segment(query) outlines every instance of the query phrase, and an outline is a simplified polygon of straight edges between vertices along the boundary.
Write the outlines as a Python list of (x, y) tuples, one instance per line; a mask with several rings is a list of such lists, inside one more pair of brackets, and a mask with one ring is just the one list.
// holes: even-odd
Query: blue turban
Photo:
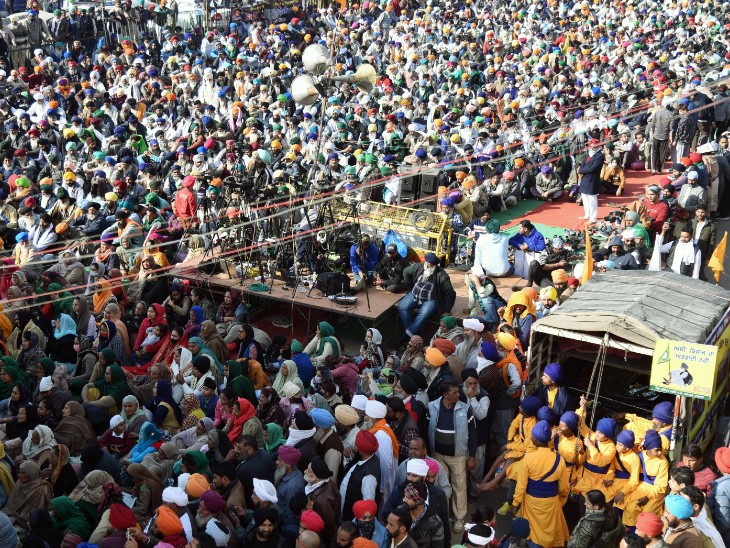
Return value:
[(564, 423), (573, 433), (577, 435), (578, 431), (579, 419), (578, 415), (573, 411), (567, 411), (560, 417), (560, 421)]
[(682, 520), (686, 520), (692, 517), (694, 511), (692, 503), (689, 500), (678, 494), (671, 494), (666, 497), (664, 501), (665, 505), (667, 511), (678, 519)]
[(415, 155), (416, 157), (421, 159), (426, 157), (427, 155), (427, 151), (424, 149), (418, 149), (417, 151), (416, 149)]
[(544, 373), (556, 384), (560, 384), (562, 376), (562, 366), (558, 363), (549, 363), (545, 368)]
[(29, 236), (28, 232), (21, 232), (17, 234), (15, 238), (16, 242), (19, 243), (24, 240), (26, 240), (30, 237)]
[(541, 403), (540, 399), (535, 396), (528, 396), (523, 399), (520, 405), (522, 409), (525, 416), (530, 417), (534, 416), (541, 407)]
[(664, 423), (668, 424), (673, 422), (674, 411), (674, 407), (672, 403), (667, 401), (657, 404), (653, 409), (652, 414), (654, 418)]
[(552, 426), (558, 423), (556, 414), (547, 406), (542, 406), (537, 410), (536, 416), (539, 421), (544, 421), (548, 422)]
[(549, 443), (552, 437), (552, 430), (550, 424), (546, 421), (539, 421), (532, 429), (532, 436), (538, 441), (545, 444)]
[(622, 443), (626, 447), (630, 449), (634, 446), (635, 442), (635, 438), (634, 433), (630, 430), (622, 430), (617, 436), (617, 440), (615, 441)]
[(338, 160), (338, 154), (333, 152), (333, 153), (328, 154), (327, 159), (327, 161)]
[(644, 437), (643, 446), (644, 450), (661, 449), (662, 447), (662, 443), (661, 436), (654, 430), (647, 430)]
[(599, 419), (596, 429), (599, 433), (600, 432), (611, 439), (611, 440), (615, 440), (616, 433), (615, 435), (616, 424), (614, 420), (609, 418), (604, 418), (600, 420)]
[(499, 362), (501, 359), (494, 344), (487, 341), (481, 342), (481, 350), (482, 356), (486, 359), (495, 363)]
[(332, 414), (327, 411), (319, 408), (315, 408), (310, 411), (310, 416), (316, 427), (325, 429), (330, 428), (335, 425), (335, 419)]
[(453, 208), (454, 208), (455, 204), (455, 202), (453, 199), (449, 198), (445, 198), (441, 200), (441, 204), (448, 207)]

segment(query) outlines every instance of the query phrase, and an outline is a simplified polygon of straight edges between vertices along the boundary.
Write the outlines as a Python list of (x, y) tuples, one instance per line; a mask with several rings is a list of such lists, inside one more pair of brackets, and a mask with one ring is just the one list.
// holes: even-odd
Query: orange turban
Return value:
[(353, 540), (352, 545), (353, 548), (379, 548), (376, 542), (367, 539), (363, 537), (358, 537)]
[(448, 356), (452, 354), (456, 351), (456, 346), (451, 340), (442, 338), (437, 338), (432, 342), (431, 346), (439, 350), (444, 356)]
[(183, 532), (183, 526), (180, 519), (173, 510), (165, 506), (160, 506), (157, 511), (157, 517), (155, 521), (156, 526), (164, 536), (178, 535)]
[(446, 358), (441, 351), (437, 349), (432, 347), (428, 347), (425, 351), (425, 356), (427, 361), (432, 365), (439, 367), (446, 363)]
[(186, 486), (186, 491), (188, 495), (196, 499), (200, 498), (201, 495), (206, 491), (210, 490), (210, 484), (206, 477), (198, 473), (196, 473), (191, 475)]

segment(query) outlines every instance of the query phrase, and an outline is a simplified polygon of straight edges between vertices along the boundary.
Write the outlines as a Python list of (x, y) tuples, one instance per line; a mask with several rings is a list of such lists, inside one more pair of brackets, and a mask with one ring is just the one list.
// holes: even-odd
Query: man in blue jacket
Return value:
[(355, 278), (356, 285), (353, 287), (354, 291), (358, 291), (362, 288), (364, 283), (368, 283), (371, 279), (374, 271), (378, 263), (378, 258), (379, 252), (377, 246), (371, 242), (370, 234), (362, 234), (360, 243), (352, 244), (350, 251), (350, 265)]
[(580, 181), (579, 188), (584, 209), (584, 216), (580, 218), (591, 223), (596, 222), (598, 210), (598, 197), (601, 187), (600, 174), (605, 160), (605, 156), (601, 149), (601, 145), (598, 139), (593, 138), (588, 141), (588, 153), (578, 168), (578, 173), (580, 177)]
[(546, 249), (545, 238), (534, 226), (529, 220), (522, 220), (517, 233), (509, 239), (509, 243), (515, 250), (515, 261), (514, 265), (515, 273), (525, 279), (529, 279), (529, 266), (532, 261), (536, 259), (538, 254)]

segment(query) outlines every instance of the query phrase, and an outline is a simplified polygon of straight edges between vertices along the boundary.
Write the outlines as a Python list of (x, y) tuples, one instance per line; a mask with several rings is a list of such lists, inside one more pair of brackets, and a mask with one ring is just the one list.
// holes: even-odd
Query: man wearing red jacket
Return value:
[(196, 181), (194, 176), (190, 175), (183, 179), (182, 188), (178, 191), (173, 204), (173, 212), (183, 226), (187, 228), (194, 220), (197, 209), (197, 200), (195, 192), (192, 189)]

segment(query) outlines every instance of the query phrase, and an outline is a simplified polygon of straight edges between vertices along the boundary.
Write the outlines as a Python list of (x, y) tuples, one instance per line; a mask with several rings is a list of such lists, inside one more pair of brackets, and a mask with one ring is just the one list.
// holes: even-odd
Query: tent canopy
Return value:
[(590, 281), (555, 311), (533, 325), (532, 330), (539, 333), (544, 326), (546, 332), (556, 329), (578, 332), (598, 336), (608, 333), (612, 339), (618, 339), (653, 350), (656, 339), (661, 338), (698, 343), (704, 343), (715, 325), (722, 317), (730, 301), (730, 291), (708, 283), (670, 272), (626, 271), (613, 271), (594, 274)]

